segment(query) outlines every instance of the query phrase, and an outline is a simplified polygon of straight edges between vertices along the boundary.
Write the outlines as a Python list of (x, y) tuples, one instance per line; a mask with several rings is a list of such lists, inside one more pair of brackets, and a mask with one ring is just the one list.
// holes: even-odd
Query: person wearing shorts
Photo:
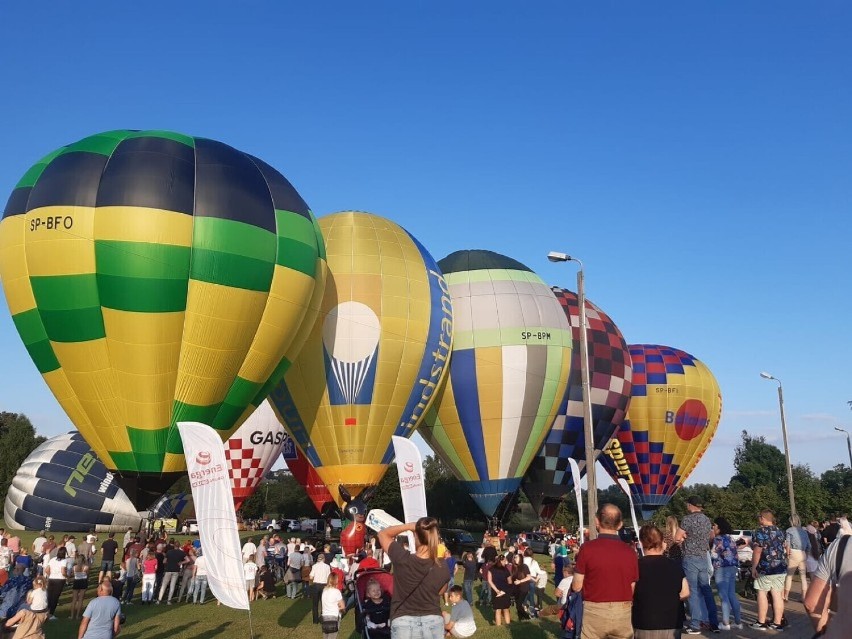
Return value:
[[(752, 575), (755, 580), (754, 586), (757, 593), (758, 609), (758, 620), (751, 627), (757, 629), (770, 629), (779, 630), (783, 628), (784, 599), (783, 595), (787, 570), (786, 540), (785, 533), (775, 525), (775, 515), (771, 510), (763, 509), (758, 516), (760, 528), (753, 533), (753, 550)], [(771, 622), (767, 624), (768, 598), (771, 592), (774, 616)]]

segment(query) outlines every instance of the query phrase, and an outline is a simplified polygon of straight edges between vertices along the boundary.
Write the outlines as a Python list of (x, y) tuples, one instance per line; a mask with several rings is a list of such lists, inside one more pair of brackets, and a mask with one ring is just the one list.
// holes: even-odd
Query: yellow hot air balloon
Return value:
[(219, 142), (163, 131), (114, 131), (91, 136), (48, 155), (25, 174), (9, 198), (0, 227), (0, 275), (15, 325), (36, 366), (74, 424), (138, 506), (149, 506), (186, 468), (175, 423), (182, 420), (201, 421), (218, 429), (225, 440), (262, 400), (299, 349), (299, 325), (317, 308), (324, 275), (324, 246), (312, 213), (290, 183), (267, 163)]
[(393, 457), (391, 435), (410, 436), (433, 399), (445, 373), (452, 340), (452, 308), (446, 286), (436, 262), (424, 247), (401, 227), (385, 218), (361, 212), (340, 212), (318, 220), (326, 242), (328, 261), (328, 274), (320, 315), (303, 349), (279, 385), (270, 393), (270, 400), (296, 442), (339, 504), (343, 504), (338, 487), (342, 486), (354, 497), (367, 487), (377, 485)]
[(686, 480), (709, 445), (717, 429), (721, 416), (721, 393), (716, 379), (705, 364), (685, 351), (665, 346), (653, 345), (630, 345), (629, 349), (633, 366), (633, 383), (630, 403), (626, 418), (599, 459), (613, 479), (624, 478), (629, 484), (634, 501), (646, 518), (657, 508), (666, 504)]

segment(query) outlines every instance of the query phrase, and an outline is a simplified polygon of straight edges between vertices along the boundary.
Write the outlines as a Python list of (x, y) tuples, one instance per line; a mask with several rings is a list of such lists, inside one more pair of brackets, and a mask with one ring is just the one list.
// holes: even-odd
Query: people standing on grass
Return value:
[(115, 532), (110, 532), (107, 539), (101, 545), (101, 565), (98, 577), (99, 582), (106, 576), (111, 576), (114, 570), (116, 556), (118, 549), (118, 544), (115, 540)]
[(310, 587), (310, 591), (312, 602), (312, 620), (314, 624), (320, 623), (320, 606), (322, 593), (326, 586), (331, 572), (331, 568), (326, 562), (326, 555), (319, 552), (316, 563), (312, 567), (309, 575)]
[(78, 639), (103, 639), (116, 637), (120, 631), (120, 616), (121, 610), (119, 601), (112, 594), (113, 590), (109, 581), (105, 579), (99, 584), (97, 592), (98, 596), (90, 601), (83, 614), (78, 634)]
[(522, 553), (518, 552), (513, 555), (510, 568), (511, 574), (512, 593), (514, 598), (519, 620), (530, 620), (531, 614), (526, 605), (526, 601), (529, 593), (532, 580), (529, 566), (524, 563)]
[[(378, 533), (378, 539), (383, 550), (390, 556), (393, 566), (393, 589), (391, 607), (391, 626), (394, 639), (443, 639), (444, 627), (439, 600), (446, 590), (448, 582), (448, 571), (437, 551), (440, 533), (437, 520), (430, 517), (422, 517), (414, 524), (404, 524), (388, 527)], [(415, 540), (415, 553), (411, 553), (394, 539), (405, 532), (413, 532)]]
[(143, 605), (147, 603), (149, 605), (153, 602), (157, 576), (158, 562), (155, 552), (149, 552), (142, 563), (142, 588), (141, 601)]
[(712, 543), (711, 554), (715, 580), (720, 597), (722, 610), (722, 621), (719, 625), (720, 630), (729, 630), (733, 628), (742, 629), (741, 609), (736, 590), (736, 581), (739, 568), (738, 550), (735, 542), (732, 537), (733, 531), (731, 524), (723, 517), (718, 517), (714, 520), (713, 527), (714, 537)]
[(639, 578), (636, 584), (633, 598), (632, 621), (635, 639), (678, 639), (683, 623), (681, 602), (689, 597), (689, 587), (681, 566), (665, 557), (663, 549), (663, 534), (653, 523), (640, 527), (639, 536), (645, 555), (639, 558)]
[(488, 572), (488, 583), (491, 593), (491, 598), (492, 606), (495, 612), (495, 623), (498, 627), (504, 623), (508, 625), (511, 621), (510, 607), (511, 603), (511, 576), (506, 557), (499, 554), (492, 564)]
[(321, 627), (323, 639), (337, 639), (339, 627), (340, 618), (345, 609), (345, 606), (342, 594), (338, 586), (339, 577), (336, 573), (332, 573), (329, 577), (321, 597)]
[(681, 528), (675, 515), (666, 517), (666, 526), (663, 534), (664, 550), (664, 556), (682, 565), (683, 559), (683, 549), (682, 544), (684, 537), (684, 532)]
[(83, 610), (83, 603), (88, 585), (88, 574), (90, 566), (87, 562), (85, 554), (80, 552), (75, 560), (73, 570), (72, 596), (71, 607), (71, 619), (76, 619), (81, 617)]
[(122, 595), (122, 602), (129, 605), (132, 601), (136, 584), (140, 582), (142, 573), (141, 566), (136, 549), (131, 549), (129, 556), (123, 563), (125, 572), (125, 583)]
[(463, 554), (461, 565), (463, 569), (463, 591), (465, 600), (471, 605), (473, 605), (473, 583), (476, 577), (477, 569), (478, 565), (473, 552), (467, 552)]
[(49, 619), (55, 619), (55, 612), (61, 593), (70, 574), (67, 569), (67, 552), (65, 547), (59, 547), (56, 551), (56, 555), (47, 564), (45, 568), (45, 575), (48, 579), (47, 586)]

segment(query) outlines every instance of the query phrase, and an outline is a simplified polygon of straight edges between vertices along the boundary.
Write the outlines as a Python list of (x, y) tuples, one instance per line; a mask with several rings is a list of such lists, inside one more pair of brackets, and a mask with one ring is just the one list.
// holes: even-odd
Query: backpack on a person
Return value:
[(560, 614), (561, 627), (563, 632), (561, 639), (580, 639), (582, 630), (583, 608), (583, 598), (581, 592), (571, 592), (568, 596)]

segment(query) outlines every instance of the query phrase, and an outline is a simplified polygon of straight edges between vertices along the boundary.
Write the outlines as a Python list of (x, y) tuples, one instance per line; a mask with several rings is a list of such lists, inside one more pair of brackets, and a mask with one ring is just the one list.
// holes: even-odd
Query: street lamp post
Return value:
[(588, 329), (585, 305), (584, 278), (584, 267), (581, 260), (564, 253), (550, 252), (547, 258), (552, 262), (562, 262), (575, 261), (579, 266), (577, 277), (577, 288), (580, 328), (580, 355), (583, 398), (584, 430), (587, 486), (587, 500), (589, 535), (589, 539), (594, 539), (598, 536), (595, 524), (595, 518), (598, 507), (594, 441), (590, 389), (590, 376), (588, 354)]
[(790, 501), (791, 515), (797, 515), (797, 511), (795, 503), (795, 499), (792, 470), (788, 442), (784, 405), (782, 385), (780, 380), (766, 372), (761, 372), (760, 376), (765, 379), (778, 382), (778, 392), (781, 420), (783, 440), (786, 460), (786, 465), (789, 497)]
[(840, 432), (845, 433), (847, 440), (847, 444), (849, 453), (850, 461), (850, 468), (852, 468), (852, 442), (850, 439), (850, 433), (844, 429), (839, 427), (835, 427), (835, 430)]

